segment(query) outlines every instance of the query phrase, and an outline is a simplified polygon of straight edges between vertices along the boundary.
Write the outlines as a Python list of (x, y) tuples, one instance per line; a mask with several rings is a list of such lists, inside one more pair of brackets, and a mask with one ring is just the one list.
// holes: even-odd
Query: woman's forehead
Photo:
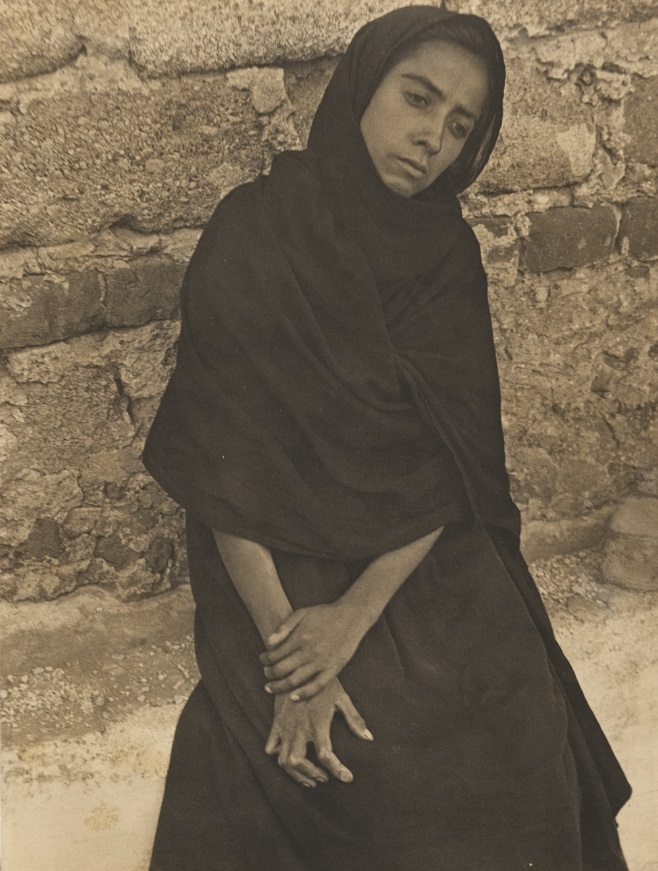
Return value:
[(486, 62), (476, 54), (463, 46), (451, 41), (434, 39), (415, 46), (402, 56), (391, 69), (393, 70), (403, 66), (408, 67), (418, 65), (441, 72), (453, 72), (462, 73), (475, 69), (486, 73)]
[(471, 116), (475, 119), (481, 114), (487, 93), (487, 70), (485, 62), (479, 57), (467, 49), (454, 43), (436, 40), (418, 45), (413, 51), (406, 55), (389, 71), (386, 78), (392, 77), (399, 78), (422, 85), (437, 96), (443, 96), (448, 92), (459, 97), (464, 115)]

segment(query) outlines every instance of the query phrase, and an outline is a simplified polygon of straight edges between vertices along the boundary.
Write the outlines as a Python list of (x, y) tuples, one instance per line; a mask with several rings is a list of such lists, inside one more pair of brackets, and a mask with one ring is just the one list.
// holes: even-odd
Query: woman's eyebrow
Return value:
[[(441, 99), (446, 95), (429, 79), (422, 75), (411, 73), (403, 73), (401, 77), (415, 81), (423, 85), (436, 96)], [(455, 111), (471, 120), (475, 123), (478, 119), (477, 115), (460, 103), (455, 107)]]

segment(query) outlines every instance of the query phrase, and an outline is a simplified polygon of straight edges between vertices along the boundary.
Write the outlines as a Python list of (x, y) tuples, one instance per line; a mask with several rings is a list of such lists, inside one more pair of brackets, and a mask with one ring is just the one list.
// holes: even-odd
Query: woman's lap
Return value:
[[(252, 633), (201, 528), (190, 539), (191, 574), (198, 606), (197, 644), (203, 684), (193, 695), (179, 723), (151, 871), (251, 871), (431, 871), (516, 871), (580, 871), (579, 796), (566, 739), (565, 713), (539, 638), (509, 577), (486, 542), (455, 531), (401, 590), (340, 677), (346, 689), (376, 737), (373, 743), (357, 740), (338, 716), (331, 729), (335, 752), (356, 775), (352, 785), (333, 782), (310, 791), (293, 782), (263, 750), (273, 701), (264, 694), (256, 657), (261, 641)], [(332, 580), (337, 565), (281, 553), (276, 555), (281, 578), (295, 608), (309, 604), (331, 585), (349, 584), (349, 567)]]
[[(368, 841), (350, 842), (350, 833), (335, 828), (335, 821), (327, 820), (327, 836), (296, 845), (286, 829), (285, 790), (280, 807), (259, 783), (244, 751), (226, 728), (202, 682), (198, 685), (183, 711), (177, 729), (150, 871), (334, 871), (484, 871), (514, 871), (527, 868), (539, 871), (581, 871), (574, 764), (568, 749), (561, 760), (513, 784), (502, 783), (496, 794), (454, 792), (454, 784), (437, 785), (411, 808), (398, 806), (393, 794), (382, 800), (376, 771), (361, 770), (353, 785), (332, 785), (334, 793), (359, 790), (347, 807), (365, 807), (364, 824), (370, 834)], [(319, 801), (321, 786), (313, 796), (294, 783), (315, 819), (332, 804)], [(386, 764), (379, 756), (376, 764)]]

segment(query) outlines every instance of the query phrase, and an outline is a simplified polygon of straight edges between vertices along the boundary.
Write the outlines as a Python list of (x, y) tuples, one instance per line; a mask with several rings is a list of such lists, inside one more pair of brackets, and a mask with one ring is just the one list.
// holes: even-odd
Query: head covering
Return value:
[[(339, 63), (315, 117), (307, 150), (278, 155), (269, 174), (234, 190), (219, 205), (204, 230), (185, 276), (182, 293), (182, 326), (177, 363), (146, 443), (143, 463), (174, 499), (209, 525), (274, 547), (347, 559), (371, 557), (404, 544), (442, 525), (468, 517), (518, 533), (518, 513), (511, 501), (504, 459), (497, 372), (483, 270), (476, 238), (462, 216), (455, 191), (478, 172), (500, 125), (504, 71), (499, 47), (493, 52), (490, 97), (467, 164), (420, 197), (405, 198), (388, 189), (376, 174), (357, 124), (393, 53), (412, 40), (464, 16), (425, 6), (400, 9), (363, 27)], [(478, 23), (497, 44), (484, 20), (466, 16)]]
[[(441, 194), (461, 192), (471, 185), (484, 168), (495, 145), (502, 124), (505, 68), (501, 47), (489, 24), (479, 16), (459, 14), (431, 6), (410, 6), (395, 10), (365, 25), (356, 35), (337, 67), (315, 115), (309, 138), (309, 147), (321, 155), (325, 165), (337, 168), (336, 176), (347, 177), (361, 189), (372, 182), (378, 181), (359, 130), (359, 122), (384, 75), (390, 69), (391, 61), (410, 48), (429, 40), (459, 41), (466, 48), (474, 39), (464, 39), (464, 32), (476, 34), (479, 53), (486, 66), (488, 82), (488, 94), (483, 113), (457, 161), (425, 192), (415, 199), (412, 210), (418, 217), (425, 219), (431, 215), (431, 210), (417, 210), (418, 199), (435, 203), (441, 199)], [(399, 209), (404, 210), (404, 199), (392, 194)]]

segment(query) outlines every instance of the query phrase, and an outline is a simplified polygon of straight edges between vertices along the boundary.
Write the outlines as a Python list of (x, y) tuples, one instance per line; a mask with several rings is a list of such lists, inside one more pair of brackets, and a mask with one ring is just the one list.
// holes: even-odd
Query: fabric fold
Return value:
[[(456, 14), (424, 6), (402, 8), (364, 27), (338, 65), (314, 119), (307, 150), (276, 156), (269, 175), (237, 188), (220, 203), (205, 228), (184, 277), (181, 300), (182, 322), (176, 365), (148, 437), (142, 461), (151, 474), (188, 513), (191, 577), (199, 611), (199, 659), (209, 698), (223, 721), (232, 723), (240, 750), (263, 781), (273, 775), (251, 728), (266, 721), (265, 701), (254, 677), (260, 641), (218, 556), (211, 527), (275, 548), (282, 582), (294, 608), (330, 600), (330, 582), (345, 581), (346, 566), (379, 556), (446, 526), (432, 557), (403, 586), (344, 674), (358, 701), (372, 699), (374, 723), (384, 731), (390, 719), (381, 688), (380, 656), (366, 657), (373, 637), (398, 671), (385, 623), (397, 614), (393, 629), (407, 640), (406, 663), (418, 671), (419, 693), (404, 672), (422, 729), (408, 752), (423, 754), (426, 733), (434, 735), (437, 765), (449, 734), (468, 767), (470, 757), (449, 716), (436, 736), (436, 725), (446, 713), (441, 693), (454, 704), (472, 699), (468, 714), (474, 747), (486, 748), (472, 772), (475, 783), (504, 750), (514, 762), (522, 739), (527, 746), (532, 785), (557, 831), (565, 813), (542, 792), (547, 781), (569, 799), (569, 814), (579, 810), (574, 784), (556, 783), (578, 768), (589, 855), (601, 843), (600, 871), (623, 871), (612, 815), (629, 795), (628, 785), (553, 636), (538, 593), (519, 552), (519, 513), (510, 495), (501, 422), (500, 393), (486, 281), (477, 238), (462, 215), (457, 195), (481, 172), (495, 143), (502, 118), (504, 67), (498, 43), (482, 19), (477, 20), (493, 46), (487, 106), (456, 163), (418, 197), (405, 198), (388, 189), (378, 177), (359, 131), (359, 120), (389, 59), (410, 39), (450, 22)], [(412, 767), (404, 764), (405, 731), (412, 708), (403, 704), (390, 752), (375, 764), (363, 758), (364, 772), (388, 778), (376, 797), (397, 802), (396, 810), (419, 798), (414, 779), (425, 771), (418, 754)], [(453, 868), (501, 868), (480, 863), (499, 834), (520, 869), (522, 840), (533, 835), (517, 814), (535, 813), (520, 787), (511, 791), (504, 824), (492, 826), (469, 860), (471, 831), (455, 844)], [(422, 837), (437, 840), (433, 868), (445, 862), (445, 843), (429, 821), (440, 800), (456, 831), (464, 821), (452, 817), (455, 795), (446, 790), (441, 774), (426, 785)], [(512, 703), (498, 713), (490, 650), (498, 654)], [(416, 838), (403, 831), (397, 841), (411, 852), (392, 867), (425, 867), (415, 858)], [(452, 559), (454, 622), (440, 604)], [(242, 695), (241, 709), (222, 686), (230, 667)], [(276, 770), (284, 807), (297, 785)], [(308, 566), (328, 583), (311, 597)], [(469, 652), (482, 641), (482, 626), (487, 624), (490, 640), (470, 662)], [(372, 797), (353, 806), (355, 830)], [(430, 589), (433, 609), (410, 607)], [(581, 866), (548, 859), (547, 871)], [(503, 764), (492, 781), (508, 788)], [(396, 752), (400, 766), (393, 776), (388, 767)], [(544, 848), (550, 858), (561, 845), (550, 842)], [(355, 745), (343, 726), (346, 753)], [(320, 857), (307, 866), (325, 871)], [(451, 672), (458, 692), (449, 691)], [(447, 753), (446, 771), (456, 757)], [(453, 672), (444, 667), (455, 656)]]
[[(450, 212), (450, 229), (437, 244), (438, 265), (429, 275), (398, 277), (393, 285), (374, 273), (348, 225), (349, 214), (339, 213), (346, 229), (326, 238), (332, 204), (317, 177), (302, 165), (302, 192), (295, 204), (295, 222), (316, 231), (326, 250), (321, 258), (294, 242), (289, 203), (292, 175), (300, 188), (297, 158), (284, 156), (269, 178), (237, 190), (223, 202), (208, 223), (185, 276), (182, 297), (183, 322), (176, 368), (155, 420), (144, 453), (145, 466), (174, 498), (211, 525), (253, 537), (267, 531), (268, 540), (295, 550), (349, 558), (373, 556), (403, 544), (435, 528), (471, 516), (515, 526), (504, 457), (495, 354), (486, 304), (486, 281), (474, 235), (465, 222)], [(429, 420), (421, 394), (434, 404)], [(244, 527), (244, 518), (251, 518), (252, 531)]]

